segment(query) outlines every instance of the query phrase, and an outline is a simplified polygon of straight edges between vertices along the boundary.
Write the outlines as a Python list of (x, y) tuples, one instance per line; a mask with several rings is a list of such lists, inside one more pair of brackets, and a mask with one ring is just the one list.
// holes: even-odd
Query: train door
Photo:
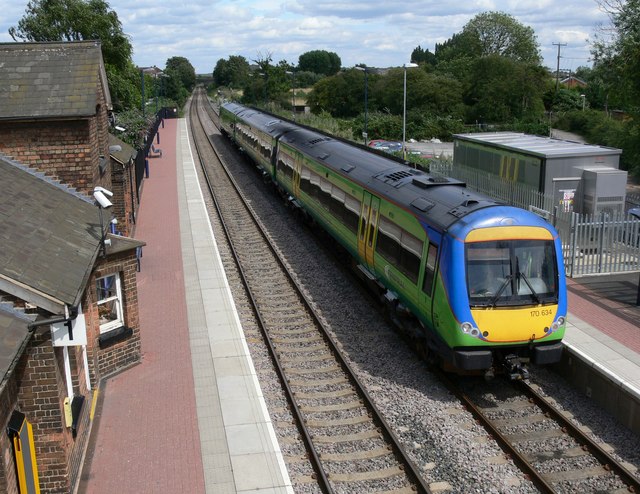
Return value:
[(302, 163), (302, 157), (300, 153), (296, 153), (295, 161), (294, 163), (292, 177), (292, 187), (295, 197), (299, 199), (300, 193), (300, 183)]
[(358, 247), (359, 257), (364, 260), (367, 267), (373, 270), (374, 264), (374, 258), (375, 236), (378, 221), (380, 201), (379, 198), (365, 191), (363, 198), (359, 230), (358, 235)]
[(269, 174), (271, 179), (275, 181), (276, 173), (276, 168), (278, 156), (279, 152), (280, 144), (279, 140), (275, 139), (273, 140), (272, 153), (270, 159), (270, 163)]
[(432, 303), (435, 279), (437, 271), (438, 246), (432, 241), (428, 241), (426, 244), (426, 259), (424, 267), (424, 271), (422, 281), (422, 285), (419, 296), (420, 307), (423, 307), (422, 312), (431, 318)]

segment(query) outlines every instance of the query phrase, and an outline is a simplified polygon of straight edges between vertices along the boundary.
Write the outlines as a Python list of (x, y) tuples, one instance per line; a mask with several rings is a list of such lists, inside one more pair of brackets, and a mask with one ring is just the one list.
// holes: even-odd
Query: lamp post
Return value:
[(364, 105), (365, 105), (364, 128), (363, 137), (365, 146), (367, 145), (368, 139), (368, 130), (367, 126), (368, 122), (368, 74), (367, 65), (361, 66), (355, 66), (356, 69), (364, 72), (365, 82)]
[(406, 151), (405, 147), (406, 133), (406, 93), (407, 95), (406, 86), (407, 68), (413, 68), (418, 67), (418, 65), (410, 62), (403, 65), (404, 71), (403, 99), (403, 130), (402, 147), (402, 151), (403, 159), (406, 159)]
[(286, 74), (288, 74), (292, 76), (292, 113), (293, 119), (295, 122), (295, 72), (291, 71), (286, 71)]
[(582, 99), (582, 111), (584, 111), (585, 107), (586, 96), (585, 94), (581, 94), (580, 96)]

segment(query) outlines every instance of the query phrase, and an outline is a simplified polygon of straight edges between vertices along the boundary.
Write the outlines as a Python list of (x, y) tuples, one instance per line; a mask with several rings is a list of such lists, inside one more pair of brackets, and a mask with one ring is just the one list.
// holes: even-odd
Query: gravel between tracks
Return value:
[[(537, 492), (535, 488), (510, 461), (505, 461), (500, 449), (462, 406), (427, 369), (425, 365), (383, 319), (381, 313), (351, 275), (337, 264), (334, 258), (326, 252), (317, 238), (297, 222), (281, 201), (247, 162), (238, 158), (222, 138), (214, 139), (226, 149), (223, 153), (233, 170), (235, 178), (259, 215), (309, 297), (313, 301), (341, 344), (351, 363), (376, 403), (412, 455), (413, 460), (434, 487), (457, 493), (522, 493)], [(606, 413), (570, 388), (560, 377), (545, 369), (532, 369), (533, 382), (540, 384), (543, 392), (552, 397), (584, 425), (597, 432), (600, 439), (612, 446), (619, 457), (633, 465), (640, 466), (640, 439), (618, 424)], [(288, 415), (267, 353), (251, 323), (252, 315), (242, 305), (243, 292), (234, 275), (227, 271), (245, 330), (249, 336), (248, 341), (278, 436), (291, 434)], [(587, 482), (580, 485), (584, 492), (594, 491), (601, 487)], [(315, 492), (312, 486), (296, 485), (296, 492)], [(227, 266), (229, 254), (221, 244), (221, 253)], [(283, 444), (283, 450), (299, 451), (295, 445)], [(214, 224), (216, 235), (222, 239), (218, 226)], [(303, 468), (290, 465), (290, 469)]]

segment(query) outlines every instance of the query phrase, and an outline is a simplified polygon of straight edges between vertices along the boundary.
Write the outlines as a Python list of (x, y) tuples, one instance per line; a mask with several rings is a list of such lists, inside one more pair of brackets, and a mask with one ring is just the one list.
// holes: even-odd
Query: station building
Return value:
[[(0, 43), (0, 163), (0, 426), (0, 493), (36, 492), (69, 493), (75, 484), (89, 437), (91, 401), (101, 380), (138, 362), (141, 354), (136, 279), (142, 242), (132, 238), (135, 202), (132, 195), (132, 148), (109, 136), (111, 100), (99, 42), (74, 42), (66, 43)], [(96, 196), (96, 187), (105, 192)]]

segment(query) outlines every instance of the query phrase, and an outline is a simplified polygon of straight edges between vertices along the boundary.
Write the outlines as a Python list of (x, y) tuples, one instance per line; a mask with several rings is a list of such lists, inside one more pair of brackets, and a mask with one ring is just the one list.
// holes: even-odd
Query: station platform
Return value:
[(149, 176), (144, 182), (135, 235), (146, 242), (138, 278), (138, 290), (142, 356), (141, 363), (109, 379), (99, 387), (91, 414), (92, 431), (77, 492), (89, 494), (138, 493), (293, 494), (292, 488), (260, 388), (215, 242), (198, 181), (185, 119), (167, 119), (159, 131), (162, 156), (149, 159)]
[[(168, 119), (159, 130), (161, 157), (149, 159), (149, 177), (144, 179), (135, 237), (146, 241), (138, 277), (142, 362), (102, 382), (94, 394), (91, 411), (91, 434), (76, 492), (80, 494), (144, 493), (232, 493), (289, 494), (293, 491), (260, 388), (225, 275), (199, 187), (185, 119)], [(569, 310), (566, 338), (567, 350), (640, 398), (640, 329), (632, 316), (625, 318), (628, 303), (612, 308), (606, 298), (585, 281), (569, 280)]]

